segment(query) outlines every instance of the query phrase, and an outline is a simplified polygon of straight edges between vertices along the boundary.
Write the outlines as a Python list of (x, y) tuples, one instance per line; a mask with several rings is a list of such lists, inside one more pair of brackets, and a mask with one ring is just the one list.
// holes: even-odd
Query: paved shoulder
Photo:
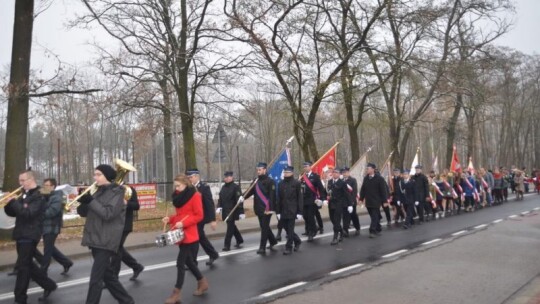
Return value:
[[(531, 300), (539, 293), (540, 289), (529, 283), (534, 282), (540, 271), (538, 260), (538, 249), (540, 245), (540, 215), (534, 212), (519, 217), (515, 217), (502, 221), (498, 221), (465, 234), (459, 234), (450, 239), (437, 242), (429, 246), (421, 247), (390, 262), (376, 264), (357, 274), (325, 284), (311, 286), (307, 291), (279, 299), (274, 303), (328, 303), (339, 299), (340, 303), (477, 303), (539, 303), (523, 301), (524, 298)], [(517, 301), (519, 295), (522, 302)]]

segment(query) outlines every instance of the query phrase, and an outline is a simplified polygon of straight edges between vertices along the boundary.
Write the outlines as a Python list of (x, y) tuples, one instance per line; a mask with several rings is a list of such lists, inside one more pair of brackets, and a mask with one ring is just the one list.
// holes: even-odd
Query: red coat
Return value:
[(199, 192), (195, 192), (195, 194), (191, 197), (189, 201), (180, 208), (176, 208), (176, 214), (170, 217), (169, 224), (173, 227), (177, 222), (181, 221), (183, 222), (184, 238), (179, 244), (188, 244), (197, 242), (199, 239), (197, 225), (203, 218), (202, 196)]

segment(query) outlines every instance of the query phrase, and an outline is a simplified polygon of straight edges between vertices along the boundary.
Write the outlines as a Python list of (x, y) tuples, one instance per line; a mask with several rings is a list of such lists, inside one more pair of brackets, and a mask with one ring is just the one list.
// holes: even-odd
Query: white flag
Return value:
[(418, 148), (412, 163), (410, 171), (412, 175), (415, 171), (415, 167), (419, 164), (419, 152), (420, 148)]

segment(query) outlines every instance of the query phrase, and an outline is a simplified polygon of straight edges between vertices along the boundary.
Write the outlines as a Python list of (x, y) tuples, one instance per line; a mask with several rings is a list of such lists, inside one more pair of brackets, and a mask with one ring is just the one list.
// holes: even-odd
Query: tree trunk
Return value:
[(165, 186), (166, 194), (169, 194), (173, 192), (173, 161), (172, 128), (171, 102), (166, 79), (161, 79), (159, 82), (160, 88), (163, 96), (164, 106), (162, 110), (163, 116), (163, 132), (164, 148), (165, 170), (165, 180), (167, 183)]
[(451, 164), (453, 152), (453, 146), (455, 143), (456, 129), (459, 116), (461, 111), (462, 103), (462, 99), (463, 97), (461, 93), (458, 93), (456, 97), (456, 102), (454, 106), (454, 110), (448, 124), (447, 132), (446, 157), (445, 168), (449, 168)]
[(11, 64), (10, 79), (8, 90), (8, 106), (6, 136), (5, 151), (5, 165), (3, 190), (6, 191), (12, 190), (18, 187), (18, 174), (24, 170), (26, 165), (25, 161), (29, 112), (29, 99), (28, 95), (29, 87), (30, 60), (31, 56), (34, 4), (34, 0), (17, 0), (15, 3), (15, 10)]
[(184, 160), (186, 168), (194, 168), (197, 166), (193, 125), (194, 106), (190, 104), (188, 84), (188, 77), (189, 70), (187, 64), (187, 60), (186, 56), (187, 52), (187, 31), (189, 30), (188, 25), (188, 13), (186, 4), (186, 0), (181, 0), (181, 27), (180, 34), (179, 57), (177, 61), (178, 78), (179, 86), (177, 90), (180, 113), (181, 126), (183, 139)]
[(360, 152), (358, 132), (354, 119), (353, 106), (352, 102), (353, 100), (352, 84), (349, 77), (350, 72), (348, 64), (345, 64), (341, 73), (341, 83), (343, 94), (347, 125), (349, 136), (351, 156), (350, 163), (351, 167), (360, 157)]

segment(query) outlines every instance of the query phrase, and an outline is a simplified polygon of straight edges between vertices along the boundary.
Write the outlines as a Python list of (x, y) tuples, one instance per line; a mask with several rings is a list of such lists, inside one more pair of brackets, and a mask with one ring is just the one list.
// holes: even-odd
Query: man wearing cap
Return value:
[[(226, 223), (227, 227), (224, 243), (223, 251), (230, 251), (231, 240), (234, 235), (236, 242), (235, 248), (241, 248), (241, 246), (244, 241), (242, 236), (235, 223), (235, 221), (246, 218), (245, 217), (243, 206), (243, 200), (240, 186), (234, 182), (233, 171), (226, 171), (224, 175), (224, 183), (220, 191), (218, 201), (216, 212), (217, 214), (221, 213), (224, 221), (228, 216), (229, 218)], [(230, 213), (237, 203), (240, 204), (231, 216)]]
[(427, 178), (422, 172), (422, 165), (416, 165), (415, 168), (416, 173), (412, 178), (415, 182), (416, 189), (416, 193), (419, 199), (418, 202), (415, 202), (416, 210), (418, 214), (419, 221), (420, 225), (424, 220), (424, 209), (427, 212), (426, 217), (426, 221), (430, 221), (427, 217), (430, 212), (429, 212), (432, 208), (429, 202), (431, 200), (429, 196), (430, 191), (429, 190), (429, 183)]
[(392, 198), (391, 203), (394, 210), (394, 221), (396, 225), (400, 219), (405, 222), (405, 215), (403, 209), (407, 207), (404, 200), (404, 194), (400, 185), (402, 179), (401, 176), (401, 170), (396, 167), (393, 171), (393, 176), (391, 182), (390, 188), (391, 192), (390, 194)]
[(354, 177), (350, 176), (350, 168), (345, 166), (341, 169), (341, 173), (346, 184), (346, 190), (348, 191), (351, 201), (352, 208), (352, 212), (350, 213), (346, 210), (344, 210), (343, 221), (343, 232), (345, 237), (349, 237), (349, 229), (351, 220), (355, 229), (355, 235), (360, 235), (360, 224), (358, 215), (356, 209), (358, 193), (358, 188), (357, 181)]
[(336, 245), (343, 240), (343, 230), (341, 225), (344, 209), (346, 209), (348, 213), (352, 213), (353, 209), (349, 192), (347, 190), (347, 185), (340, 177), (340, 170), (336, 168), (332, 173), (332, 178), (328, 182), (328, 205), (330, 218), (333, 225), (334, 236), (331, 245)]
[(294, 251), (298, 251), (301, 241), (297, 234), (294, 231), (295, 223), (295, 219), (302, 220), (303, 197), (301, 184), (298, 180), (294, 179), (294, 168), (291, 166), (286, 166), (283, 171), (284, 177), (278, 184), (278, 190), (276, 206), (277, 219), (280, 220), (286, 232), (287, 240), (285, 247), (284, 255), (291, 255), (294, 241)]
[(406, 229), (410, 228), (414, 223), (413, 216), (414, 218), (414, 208), (415, 204), (419, 201), (420, 197), (417, 195), (415, 182), (414, 179), (410, 178), (410, 170), (404, 170), (403, 176), (397, 185), (399, 192), (397, 192), (398, 198), (405, 206), (407, 214), (403, 228)]
[(118, 279), (110, 260), (118, 253), (124, 228), (126, 207), (124, 200), (125, 189), (114, 182), (117, 173), (111, 166), (103, 164), (96, 167), (94, 174), (94, 178), (97, 189), (93, 194), (88, 193), (79, 199), (80, 204), (76, 211), (82, 217), (86, 217), (82, 241), (82, 245), (90, 248), (94, 261), (92, 266), (86, 303), (90, 304), (99, 303), (104, 285), (119, 303), (134, 303), (133, 299), (126, 291)]
[(369, 237), (372, 238), (379, 235), (382, 230), (380, 224), (381, 216), (380, 211), (381, 205), (387, 201), (387, 186), (383, 177), (376, 173), (376, 165), (372, 163), (369, 163), (366, 170), (367, 174), (364, 179), (360, 192), (360, 200), (363, 201), (368, 211), (371, 221), (369, 231)]
[(269, 241), (271, 251), (277, 243), (277, 241), (270, 227), (270, 223), (272, 214), (275, 210), (275, 199), (276, 193), (274, 180), (268, 177), (267, 172), (267, 164), (263, 162), (259, 162), (256, 168), (258, 177), (255, 181), (255, 183), (246, 194), (245, 198), (248, 198), (254, 195), (254, 211), (258, 218), (261, 231), (260, 247), (257, 253), (262, 255), (266, 253), (266, 245)]
[(301, 186), (303, 194), (303, 216), (305, 221), (306, 233), (308, 237), (308, 242), (312, 242), (317, 233), (316, 218), (316, 214), (326, 198), (326, 191), (319, 175), (311, 171), (312, 162), (306, 161), (303, 165), (304, 173), (301, 178)]
[[(191, 182), (196, 188), (199, 193), (201, 193), (203, 205), (203, 212), (204, 216), (202, 221), (197, 224), (199, 237), (199, 241), (200, 245), (208, 256), (209, 258), (205, 265), (212, 266), (214, 261), (219, 258), (219, 255), (206, 236), (204, 229), (205, 224), (210, 223), (212, 230), (215, 230), (217, 225), (216, 218), (215, 207), (210, 187), (205, 183), (201, 182), (200, 177), (200, 173), (198, 169), (194, 168), (194, 169), (187, 170), (186, 175)], [(195, 259), (197, 256), (195, 253)]]

